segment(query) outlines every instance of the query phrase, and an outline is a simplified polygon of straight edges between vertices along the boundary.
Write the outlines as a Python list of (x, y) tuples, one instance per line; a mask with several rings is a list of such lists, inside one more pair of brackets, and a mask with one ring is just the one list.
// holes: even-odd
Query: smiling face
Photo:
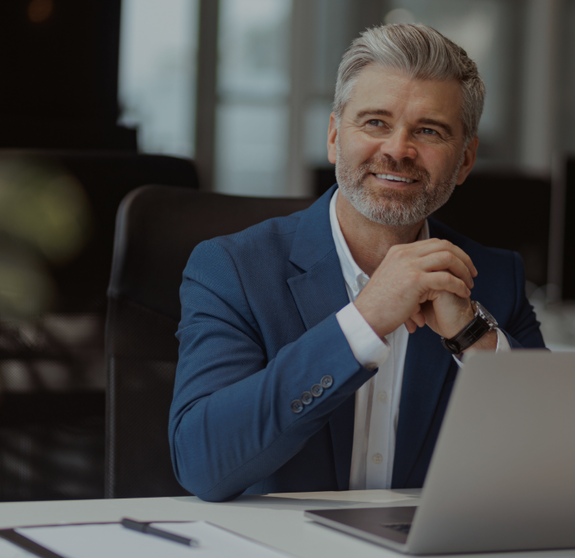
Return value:
[(371, 65), (362, 70), (353, 89), (351, 97), (344, 108), (339, 127), (332, 113), (328, 134), (328, 155), (331, 162), (336, 164), (336, 174), (341, 193), (357, 212), (372, 221), (393, 227), (417, 225), (447, 201), (456, 185), (463, 182), (473, 167), (477, 146), (477, 137), (465, 147), (463, 137), (463, 127), (460, 117), (462, 97), (460, 85), (455, 81), (420, 80), (407, 77), (404, 73)]

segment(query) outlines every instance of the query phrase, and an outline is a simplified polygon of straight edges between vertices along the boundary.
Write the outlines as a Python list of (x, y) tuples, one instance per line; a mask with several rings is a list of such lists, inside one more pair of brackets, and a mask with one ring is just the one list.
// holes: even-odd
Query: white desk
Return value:
[[(304, 493), (261, 496), (244, 496), (232, 502), (224, 503), (207, 503), (193, 497), (95, 500), (34, 502), (0, 503), (0, 528), (28, 525), (89, 522), (116, 521), (125, 516), (144, 521), (151, 520), (206, 520), (301, 558), (377, 558), (402, 556), (384, 548), (338, 532), (303, 518), (303, 510), (336, 507), (370, 507), (417, 504), (419, 491), (414, 490), (398, 491), (371, 490), (364, 491)], [(531, 552), (524, 555), (528, 558), (575, 558), (575, 550), (546, 552)], [(490, 554), (490, 558), (512, 558), (516, 553)]]

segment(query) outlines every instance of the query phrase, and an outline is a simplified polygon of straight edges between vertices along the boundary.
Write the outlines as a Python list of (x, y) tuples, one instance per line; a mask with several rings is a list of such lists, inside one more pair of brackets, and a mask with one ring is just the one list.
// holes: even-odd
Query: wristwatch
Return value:
[(493, 316), (477, 301), (470, 301), (475, 311), (475, 315), (471, 322), (452, 338), (448, 339), (441, 337), (441, 341), (444, 347), (452, 354), (459, 354), (471, 346), (483, 336), (487, 332), (497, 327), (497, 322)]

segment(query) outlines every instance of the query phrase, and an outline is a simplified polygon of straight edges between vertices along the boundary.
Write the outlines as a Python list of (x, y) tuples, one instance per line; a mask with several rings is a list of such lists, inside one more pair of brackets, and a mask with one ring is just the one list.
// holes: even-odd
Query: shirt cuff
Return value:
[(508, 340), (506, 336), (499, 328), (494, 328), (497, 333), (497, 343), (496, 352), (505, 352), (511, 350), (511, 347)]
[(387, 341), (380, 339), (352, 302), (351, 302), (335, 314), (344, 335), (346, 338), (355, 357), (360, 364), (369, 370), (374, 370), (382, 366), (389, 356), (390, 352), (390, 347)]

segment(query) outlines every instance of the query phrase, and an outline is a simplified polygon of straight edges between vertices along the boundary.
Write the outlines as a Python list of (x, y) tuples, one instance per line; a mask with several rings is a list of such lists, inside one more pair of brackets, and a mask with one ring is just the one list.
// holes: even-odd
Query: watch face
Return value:
[(491, 313), (479, 302), (475, 301), (476, 310), (478, 315), (480, 316), (493, 328), (497, 327), (498, 323)]

